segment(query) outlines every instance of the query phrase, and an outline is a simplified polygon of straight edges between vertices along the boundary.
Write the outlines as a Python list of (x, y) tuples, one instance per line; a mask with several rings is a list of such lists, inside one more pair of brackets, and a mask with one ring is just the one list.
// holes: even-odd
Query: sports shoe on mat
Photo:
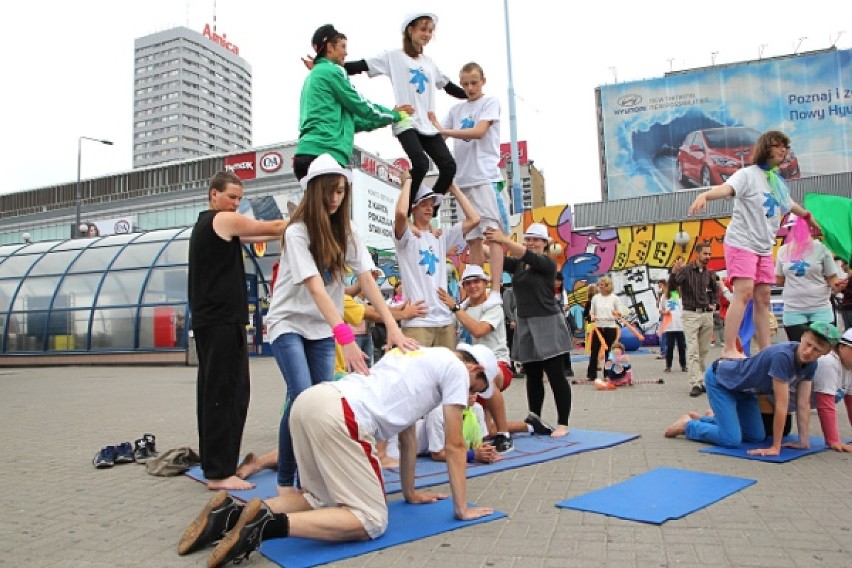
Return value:
[(266, 524), (274, 518), (273, 514), (263, 501), (259, 499), (252, 499), (243, 509), (235, 526), (222, 539), (208, 558), (208, 568), (218, 568), (234, 560), (242, 561), (260, 546), (263, 530)]
[(498, 453), (502, 454), (510, 452), (514, 450), (514, 446), (513, 442), (511, 438), (503, 434), (498, 433), (493, 440), (493, 445)]
[(188, 526), (179, 542), (178, 549), (179, 555), (184, 555), (195, 551), (222, 538), (231, 527), (236, 524), (242, 506), (235, 501), (226, 491), (218, 491), (200, 513)]
[(541, 420), (541, 419), (537, 414), (530, 412), (524, 420), (524, 422), (532, 427), (535, 434), (549, 436), (554, 432), (555, 428)]

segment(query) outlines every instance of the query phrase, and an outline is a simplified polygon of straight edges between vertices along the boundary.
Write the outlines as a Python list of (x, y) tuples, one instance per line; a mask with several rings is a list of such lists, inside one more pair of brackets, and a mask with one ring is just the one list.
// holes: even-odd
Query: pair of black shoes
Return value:
[(264, 528), (274, 517), (273, 513), (261, 499), (254, 499), (245, 505), (240, 504), (224, 491), (219, 491), (187, 528), (178, 545), (178, 554), (183, 555), (191, 553), (217, 541), (220, 541), (208, 557), (208, 568), (217, 568), (235, 560), (245, 559), (260, 546)]
[(98, 469), (110, 468), (117, 464), (130, 463), (144, 463), (149, 459), (157, 455), (155, 443), (155, 435), (146, 433), (132, 445), (130, 442), (125, 442), (115, 445), (105, 446), (97, 453), (93, 459), (93, 465)]

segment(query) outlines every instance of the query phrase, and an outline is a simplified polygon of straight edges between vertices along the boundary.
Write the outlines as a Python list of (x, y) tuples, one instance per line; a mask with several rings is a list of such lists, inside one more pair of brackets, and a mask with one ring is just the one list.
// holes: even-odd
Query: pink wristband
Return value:
[(805, 215), (802, 218), (806, 220), (806, 221), (810, 221), (812, 217), (812, 213), (810, 211), (806, 211)]
[(333, 335), (338, 344), (345, 345), (354, 342), (355, 340), (354, 332), (350, 326), (344, 322), (342, 322), (333, 328)]

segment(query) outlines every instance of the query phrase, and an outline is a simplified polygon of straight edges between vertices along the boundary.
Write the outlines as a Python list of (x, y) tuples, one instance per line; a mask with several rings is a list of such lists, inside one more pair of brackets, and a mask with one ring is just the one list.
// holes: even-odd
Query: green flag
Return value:
[(839, 196), (810, 193), (805, 195), (804, 202), (804, 207), (811, 212), (821, 227), (824, 235), (824, 243), (833, 253), (848, 262), (852, 261), (852, 199)]

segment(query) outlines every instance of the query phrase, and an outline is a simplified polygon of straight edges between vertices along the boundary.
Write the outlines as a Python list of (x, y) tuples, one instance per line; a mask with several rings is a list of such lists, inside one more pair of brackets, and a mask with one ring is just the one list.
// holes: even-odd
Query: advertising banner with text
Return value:
[(722, 183), (739, 168), (750, 163), (753, 144), (761, 133), (768, 130), (781, 130), (791, 138), (791, 152), (781, 169), (784, 176), (793, 178), (852, 171), (852, 66), (852, 49), (810, 53), (697, 70), (650, 80), (614, 84), (600, 87), (600, 109), (608, 198), (612, 200), (664, 193)]
[(393, 224), (396, 202), (400, 192), (400, 188), (377, 179), (358, 170), (353, 170), (353, 186), (351, 218), (363, 243), (369, 247), (382, 250), (394, 248), (393, 235)]

